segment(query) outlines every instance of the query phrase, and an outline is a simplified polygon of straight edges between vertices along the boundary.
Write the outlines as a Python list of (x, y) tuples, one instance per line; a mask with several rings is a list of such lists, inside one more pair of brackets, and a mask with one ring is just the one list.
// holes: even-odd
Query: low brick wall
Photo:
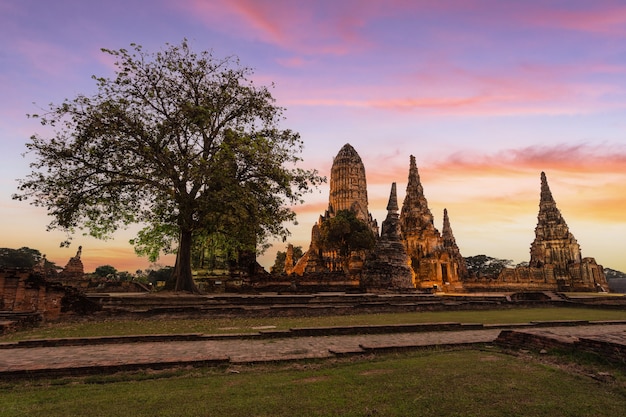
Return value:
[(573, 352), (584, 352), (594, 354), (612, 363), (626, 366), (626, 344), (590, 338), (581, 338), (570, 336), (549, 335), (513, 330), (502, 330), (495, 342), (497, 345), (509, 348), (520, 349), (526, 349), (534, 351), (549, 350), (563, 350)]

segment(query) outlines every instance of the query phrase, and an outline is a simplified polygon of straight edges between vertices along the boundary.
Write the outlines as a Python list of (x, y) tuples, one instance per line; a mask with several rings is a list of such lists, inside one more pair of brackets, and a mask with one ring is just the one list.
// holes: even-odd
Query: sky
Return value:
[[(70, 248), (59, 248), (65, 233), (45, 230), (50, 220), (45, 210), (12, 199), (19, 178), (27, 177), (32, 156), (23, 156), (30, 135), (45, 133), (40, 123), (25, 116), (79, 94), (93, 94), (96, 90), (92, 75), (113, 77), (113, 67), (99, 48), (120, 49), (135, 43), (152, 52), (187, 39), (194, 50), (212, 50), (217, 57), (237, 56), (243, 65), (254, 68), (254, 82), (269, 86), (278, 105), (286, 108), (281, 127), (299, 132), (304, 143), (302, 168), (314, 168), (329, 177), (333, 158), (345, 143), (350, 143), (360, 155), (366, 168), (370, 213), (382, 223), (392, 181), (397, 183), (400, 204), (405, 195), (410, 155), (415, 155), (427, 201), (440, 231), (442, 227), (443, 209), (447, 207), (455, 238), (463, 256), (484, 254), (517, 262), (527, 261), (537, 219), (541, 174), (544, 170), (557, 205), (586, 257), (593, 257), (604, 266), (626, 272), (626, 1), (588, 0), (443, 0), (431, 1), (409, 0), (107, 0), (0, 0), (0, 247), (37, 249), (63, 267), (81, 244), (86, 272), (108, 263), (122, 272), (174, 264), (173, 256), (162, 257), (156, 266), (136, 256), (129, 242), (137, 228), (117, 232), (111, 240), (101, 241), (77, 233)], [(311, 227), (328, 206), (328, 183), (306, 197), (305, 204), (295, 207), (299, 224), (289, 226), (291, 243), (308, 249)], [(285, 243), (277, 241), (258, 261), (269, 270), (277, 250), (285, 251)]]

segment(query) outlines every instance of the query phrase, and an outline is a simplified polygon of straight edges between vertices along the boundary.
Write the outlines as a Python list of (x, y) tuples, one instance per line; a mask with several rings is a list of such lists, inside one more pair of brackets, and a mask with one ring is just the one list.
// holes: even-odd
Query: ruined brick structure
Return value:
[(361, 279), (361, 288), (371, 291), (376, 291), (381, 289), (398, 291), (415, 288), (414, 280), (409, 258), (401, 235), (399, 218), (396, 185), (394, 181), (391, 191), (387, 208), (388, 213), (386, 218), (383, 222), (381, 234), (372, 253), (366, 258)]
[(405, 197), (399, 216), (395, 183), (393, 184), (387, 209), (388, 213), (374, 249), (368, 253), (353, 253), (347, 261), (336, 252), (323, 247), (320, 236), (320, 226), (340, 210), (351, 210), (378, 235), (378, 227), (368, 210), (365, 168), (360, 157), (351, 145), (346, 144), (334, 159), (331, 171), (329, 205), (327, 210), (313, 227), (309, 249), (293, 268), (288, 268), (298, 282), (326, 280), (328, 286), (341, 280), (345, 283), (358, 283), (361, 289), (370, 291), (434, 290), (443, 290), (449, 292), (480, 291), (608, 291), (608, 285), (601, 266), (592, 258), (583, 258), (579, 246), (560, 213), (549, 189), (545, 173), (541, 173), (541, 193), (535, 239), (531, 246), (531, 259), (528, 267), (505, 268), (498, 277), (470, 277), (451, 228), (448, 212), (444, 209), (442, 234), (434, 226), (434, 217), (429, 209), (414, 156), (410, 157), (409, 174)]
[(434, 219), (428, 205), (420, 179), (414, 156), (410, 156), (410, 162), (408, 183), (400, 217), (401, 232), (416, 276), (415, 280), (417, 288), (441, 288), (447, 291), (461, 290), (462, 286), (459, 273), (465, 271), (464, 262), (454, 239), (446, 210), (444, 218), (444, 226), (447, 238), (442, 237), (434, 225)]
[(311, 273), (340, 272), (346, 264), (350, 266), (344, 271), (350, 279), (360, 281), (361, 287), (373, 290), (402, 290), (419, 288), (455, 290), (461, 288), (459, 272), (466, 270), (455, 241), (446, 215), (446, 240), (442, 237), (434, 226), (433, 217), (428, 207), (414, 159), (411, 155), (407, 191), (400, 215), (395, 182), (392, 187), (388, 208), (388, 214), (374, 250), (369, 253), (353, 252), (347, 262), (337, 252), (323, 247), (320, 237), (320, 228), (325, 221), (333, 217), (340, 210), (352, 210), (358, 218), (367, 224), (378, 237), (378, 225), (368, 211), (367, 188), (364, 166), (360, 157), (351, 145), (345, 144), (334, 159), (331, 171), (329, 205), (328, 209), (313, 227), (309, 249), (291, 271), (304, 279)]
[[(324, 247), (321, 242), (320, 231), (321, 225), (327, 220), (334, 217), (340, 210), (350, 210), (355, 213), (356, 217), (367, 224), (378, 237), (378, 226), (368, 209), (367, 188), (365, 168), (359, 155), (350, 144), (345, 144), (333, 160), (331, 171), (329, 201), (328, 209), (319, 219), (312, 229), (310, 247), (294, 267), (292, 271), (300, 277), (306, 273), (343, 272), (354, 277), (360, 274), (366, 254), (362, 251), (354, 251), (348, 260), (342, 258), (337, 251)], [(348, 265), (347, 270), (343, 269)]]
[(24, 313), (28, 312), (41, 314), (44, 319), (49, 320), (57, 320), (61, 314), (62, 302), (65, 292), (62, 287), (53, 283), (46, 282), (43, 276), (39, 273), (33, 270), (26, 268), (7, 268), (5, 269), (0, 269), (0, 311), (19, 312)]
[(60, 274), (60, 277), (65, 280), (68, 279), (82, 279), (84, 276), (84, 267), (81, 258), (82, 250), (82, 246), (79, 246), (78, 250), (75, 256), (70, 259), (63, 270)]
[(457, 272), (458, 276), (462, 278), (467, 277), (468, 273), (467, 267), (464, 259), (460, 252), (460, 250), (456, 243), (452, 230), (447, 210), (444, 208), (442, 235), (444, 247), (449, 254), (452, 260), (456, 265)]
[(580, 247), (569, 228), (556, 205), (548, 184), (546, 174), (541, 172), (541, 188), (537, 226), (535, 230), (535, 238), (530, 247), (530, 260), (529, 265), (503, 269), (497, 279), (486, 281), (477, 279), (469, 280), (464, 284), (467, 289), (475, 289), (530, 290), (587, 291), (608, 291), (609, 287), (602, 266), (597, 264), (594, 258), (583, 258)]
[(529, 263), (531, 267), (539, 268), (547, 264), (552, 265), (555, 273), (560, 276), (567, 273), (569, 265), (581, 263), (582, 259), (580, 246), (570, 231), (558, 208), (548, 185), (547, 178), (543, 171), (541, 174), (541, 189), (538, 218), (538, 222), (535, 231), (535, 239), (531, 245), (530, 252), (531, 258)]

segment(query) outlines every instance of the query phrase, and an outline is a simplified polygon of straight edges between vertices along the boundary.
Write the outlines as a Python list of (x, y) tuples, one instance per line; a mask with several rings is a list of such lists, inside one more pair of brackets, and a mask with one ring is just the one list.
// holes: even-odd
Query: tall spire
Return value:
[(409, 196), (414, 197), (418, 197), (420, 200), (425, 199), (423, 189), (420, 178), (417, 166), (415, 157), (412, 155), (410, 155), (410, 167), (408, 180), (407, 191), (407, 199)]
[(399, 209), (397, 198), (396, 183), (394, 182), (393, 181), (387, 207), (386, 209), (391, 212), (397, 212)]
[(386, 289), (391, 290), (405, 290), (415, 288), (413, 280), (413, 274), (410, 264), (410, 260), (400, 232), (396, 185), (395, 181), (392, 185), (389, 200), (387, 207), (388, 213), (382, 224), (382, 232), (373, 251), (367, 256), (363, 269), (361, 279), (361, 286), (368, 290)]
[(456, 247), (456, 243), (451, 228), (447, 210), (448, 209), (444, 208), (443, 217), (443, 221), (442, 236), (444, 240), (444, 245), (449, 242), (449, 243), (455, 245)]
[(396, 184), (394, 181), (391, 188), (390, 195), (387, 207), (388, 213), (386, 219), (383, 221), (382, 226), (381, 236), (395, 240), (400, 240), (401, 236), (400, 232), (399, 217), (398, 211), (399, 209), (397, 199)]
[(406, 227), (418, 230), (431, 229), (438, 234), (434, 226), (433, 216), (429, 208), (424, 193), (416, 163), (415, 157), (411, 154), (410, 159), (410, 165), (408, 181), (405, 198), (402, 206), (401, 217), (402, 228), (404, 233)]
[(545, 172), (541, 172), (541, 186), (540, 203), (545, 205), (552, 204), (556, 206), (556, 202), (555, 202), (551, 192), (548, 184), (547, 179)]
[(582, 258), (580, 248), (576, 240), (570, 231), (568, 226), (557, 207), (549, 187), (546, 175), (543, 171), (541, 174), (541, 192), (537, 225), (535, 229), (535, 239), (531, 245), (531, 256), (530, 265), (534, 267), (539, 267), (545, 264), (550, 264), (554, 265), (558, 273), (564, 273), (570, 264), (575, 263), (580, 263)]
[(443, 217), (443, 225), (442, 232), (443, 246), (447, 251), (450, 255), (453, 260), (457, 263), (458, 273), (459, 277), (463, 277), (467, 276), (467, 267), (465, 261), (460, 252), (460, 250), (457, 244), (451, 228), (448, 213), (446, 208), (444, 208)]

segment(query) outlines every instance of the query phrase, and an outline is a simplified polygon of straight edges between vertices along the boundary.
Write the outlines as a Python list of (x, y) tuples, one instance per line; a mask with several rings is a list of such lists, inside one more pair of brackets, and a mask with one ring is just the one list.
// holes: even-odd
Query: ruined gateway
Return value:
[[(337, 289), (356, 288), (366, 291), (408, 291), (419, 290), (455, 292), (480, 291), (608, 291), (608, 285), (601, 266), (592, 258), (582, 258), (580, 247), (561, 215), (549, 189), (545, 173), (541, 172), (541, 195), (535, 241), (531, 245), (529, 266), (504, 269), (498, 277), (480, 277), (470, 276), (453, 234), (447, 210), (444, 209), (442, 233), (434, 225), (434, 218), (428, 206), (414, 156), (410, 156), (409, 173), (405, 199), (400, 210), (397, 202), (396, 185), (392, 184), (387, 208), (388, 214), (382, 225), (381, 233), (368, 208), (365, 168), (359, 155), (350, 144), (345, 144), (334, 159), (331, 169), (329, 207), (312, 228), (310, 247), (294, 266), (292, 258), (292, 247), (288, 248), (285, 271), (290, 277), (292, 285), (313, 288)], [(320, 237), (320, 227), (342, 210), (350, 210), (376, 234), (377, 241), (373, 251), (353, 251), (346, 259), (335, 250), (325, 247)]]

